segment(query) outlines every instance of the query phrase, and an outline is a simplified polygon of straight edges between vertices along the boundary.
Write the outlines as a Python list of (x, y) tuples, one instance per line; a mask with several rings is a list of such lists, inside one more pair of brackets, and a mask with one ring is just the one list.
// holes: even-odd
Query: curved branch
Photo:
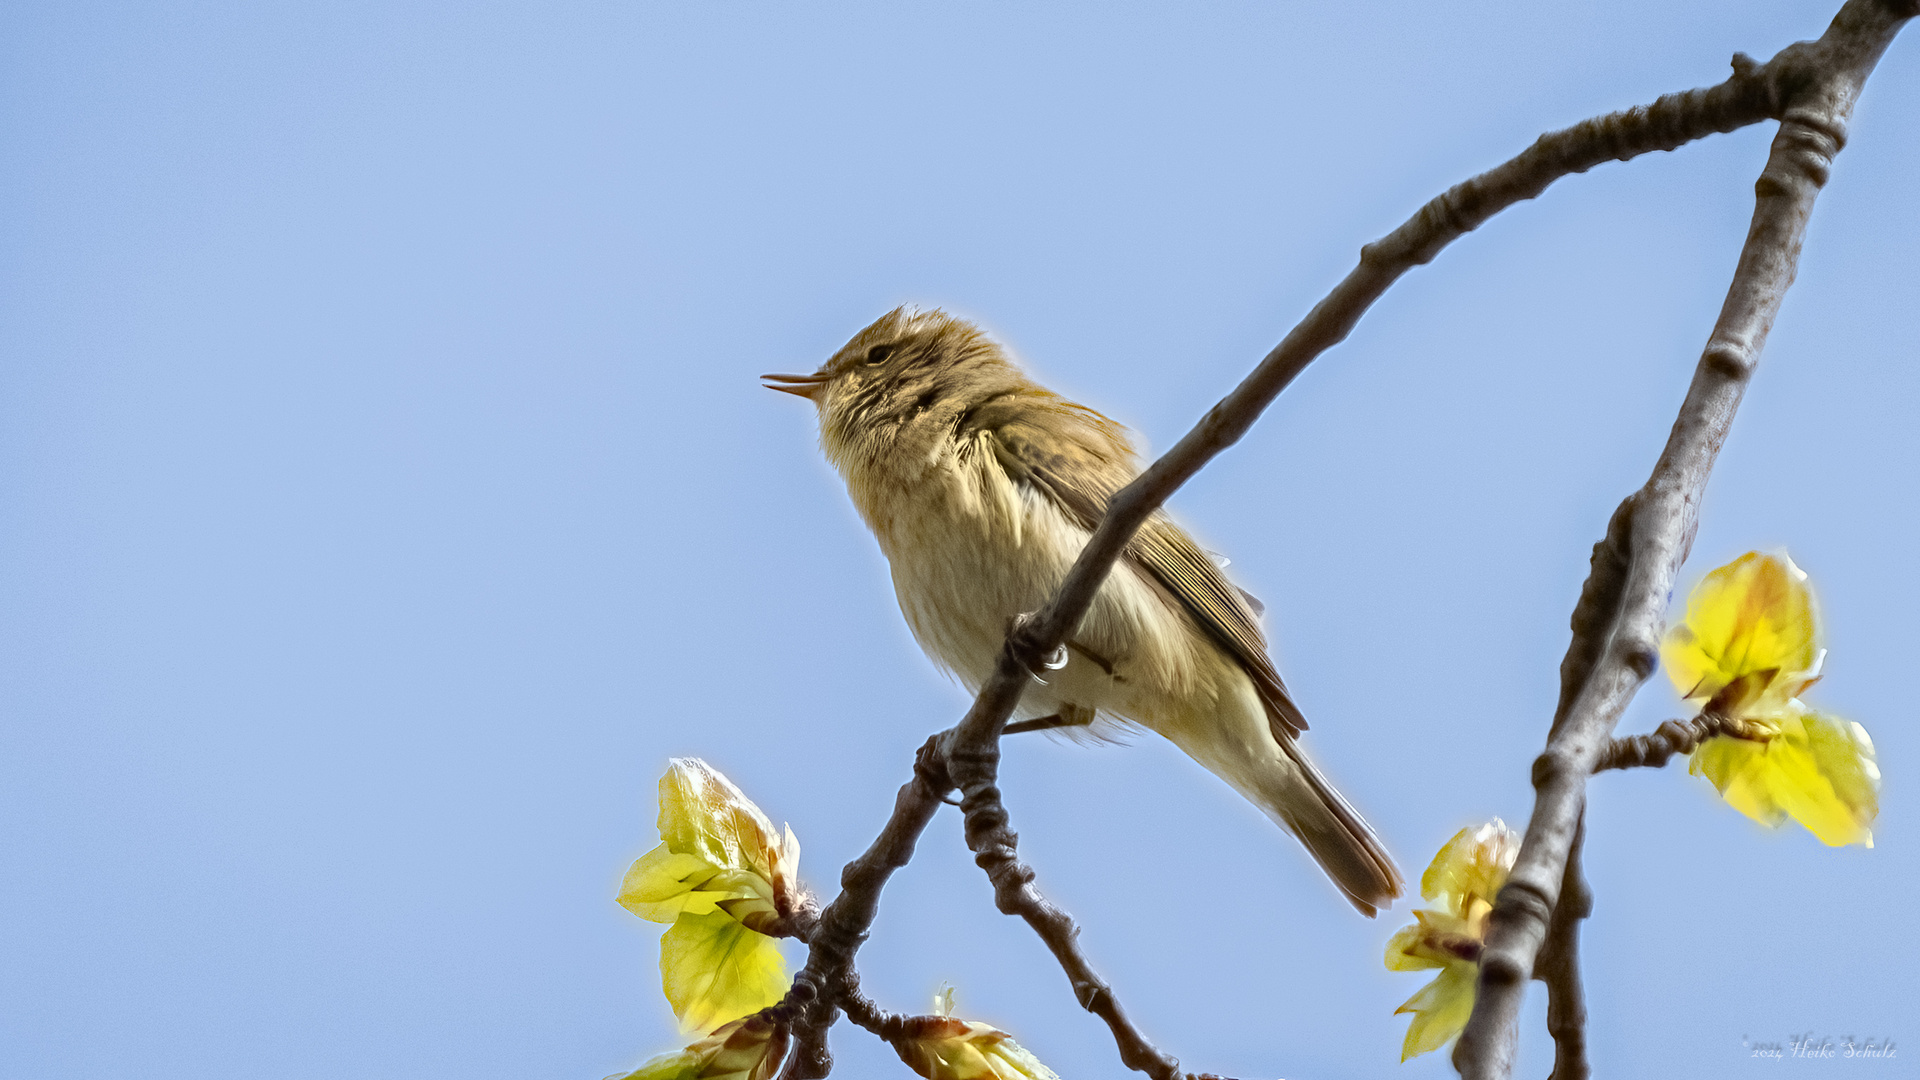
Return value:
[(1113, 497), (1103, 518), (1048, 605), (1011, 632), (997, 666), (954, 733), (948, 751), (962, 750), (980, 767), (956, 768), (952, 776), (962, 791), (993, 782), (997, 740), (1039, 658), (1057, 650), (1074, 630), (1137, 528), (1195, 473), (1245, 434), (1273, 400), (1313, 359), (1345, 338), (1372, 303), (1404, 273), (1433, 259), (1445, 246), (1513, 204), (1535, 197), (1558, 179), (1605, 163), (1663, 150), (1781, 115), (1784, 103), (1797, 97), (1816, 69), (1795, 52), (1796, 45), (1763, 66), (1737, 54), (1732, 77), (1716, 86), (1662, 96), (1654, 103), (1603, 116), (1543, 136), (1518, 156), (1439, 195), (1386, 237), (1363, 248), (1360, 263), (1260, 363), (1253, 372), (1162, 457)]
[[(1067, 975), (1080, 1006), (1107, 1022), (1124, 1065), (1159, 1080), (1180, 1080), (1178, 1060), (1156, 1048), (1128, 1018), (1108, 984), (1098, 976), (1078, 942), (1079, 929), (1069, 914), (1046, 900), (1033, 886), (1034, 873), (1016, 854), (1017, 835), (1012, 831), (997, 788), (991, 782), (964, 787), (963, 809), (970, 848), (976, 852), (976, 862), (986, 871), (995, 891), (996, 906), (1002, 913), (1021, 916), (1045, 943)], [(954, 750), (948, 767), (960, 770), (962, 761), (976, 771), (984, 763), (990, 770), (995, 762), (983, 763)]]
[[(1595, 558), (1595, 567), (1625, 567), (1593, 605), (1584, 591), (1563, 676), (1563, 709), (1533, 770), (1537, 798), (1521, 851), (1492, 916), (1474, 1012), (1454, 1054), (1454, 1063), (1467, 1080), (1493, 1080), (1511, 1075), (1521, 997), (1545, 937), (1579, 821), (1585, 786), (1624, 707), (1655, 667), (1667, 596), (1693, 537), (1704, 486), (1794, 272), (1812, 205), (1845, 138), (1848, 118), (1865, 80), (1902, 25), (1920, 11), (1917, 0), (1848, 0), (1821, 40), (1789, 46), (1767, 66), (1795, 72), (1778, 134), (1758, 183), (1755, 215), (1727, 297), (1666, 447), (1647, 485), (1624, 503)], [(1580, 613), (1611, 612), (1583, 624)]]
[[(1433, 259), (1444, 247), (1512, 205), (1536, 197), (1557, 180), (1610, 161), (1624, 161), (1649, 152), (1673, 150), (1690, 141), (1779, 117), (1815, 72), (1791, 47), (1764, 66), (1736, 54), (1733, 75), (1721, 84), (1662, 96), (1650, 105), (1607, 114), (1543, 136), (1519, 155), (1440, 194), (1387, 236), (1362, 248), (1360, 262), (1262, 361), (1183, 438), (1110, 501), (1109, 509), (1048, 606), (1009, 635), (1016, 655), (1005, 656), (975, 706), (983, 727), (1004, 696), (1015, 700), (1033, 661), (1059, 647), (1076, 627), (1111, 568), (1139, 526), (1206, 463), (1240, 439), (1277, 396), (1313, 359), (1345, 338), (1368, 308), (1404, 273)], [(977, 732), (962, 724), (972, 742)]]

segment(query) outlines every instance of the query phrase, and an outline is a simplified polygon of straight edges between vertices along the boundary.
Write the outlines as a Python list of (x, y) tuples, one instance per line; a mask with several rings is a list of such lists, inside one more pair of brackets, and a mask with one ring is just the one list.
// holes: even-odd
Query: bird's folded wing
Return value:
[[(966, 418), (966, 425), (990, 441), (997, 461), (1010, 478), (1041, 493), (1089, 531), (1097, 526), (1112, 496), (1139, 472), (1131, 455), (1117, 456), (1111, 448), (1126, 445), (1124, 429), (1104, 417), (1048, 393), (1045, 401), (987, 401)], [(1271, 662), (1249, 598), (1225, 579), (1217, 565), (1184, 531), (1158, 511), (1136, 532), (1123, 557), (1178, 599), (1200, 627), (1233, 655), (1252, 679), (1267, 708), (1276, 738), (1290, 738), (1308, 726)], [(1044, 432), (1021, 414), (1042, 408), (1050, 421)]]

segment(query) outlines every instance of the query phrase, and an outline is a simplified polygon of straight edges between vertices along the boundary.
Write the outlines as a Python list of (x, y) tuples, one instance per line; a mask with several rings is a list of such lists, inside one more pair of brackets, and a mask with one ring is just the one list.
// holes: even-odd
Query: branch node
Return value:
[[(1508, 988), (1529, 978), (1538, 946), (1552, 918), (1554, 903), (1535, 885), (1527, 881), (1510, 878), (1497, 896), (1490, 917), (1490, 929), (1480, 959), (1482, 988)], [(1510, 944), (1516, 936), (1531, 945), (1524, 950), (1513, 948)], [(1497, 943), (1496, 937), (1505, 939), (1508, 944)]]
[(1703, 353), (1702, 362), (1718, 373), (1728, 378), (1742, 380), (1748, 379), (1757, 365), (1757, 359), (1752, 352), (1735, 342), (1723, 341), (1713, 341)]
[(1782, 123), (1803, 129), (1795, 134), (1806, 145), (1801, 148), (1818, 156), (1823, 170), (1830, 168), (1831, 160), (1846, 146), (1847, 134), (1843, 123), (1837, 121), (1828, 108), (1807, 105), (1789, 108), (1782, 117)]
[(915, 778), (930, 794), (943, 799), (955, 787), (949, 775), (943, 737), (940, 733), (930, 737), (916, 752), (914, 767)]
[(1031, 901), (1025, 894), (1035, 875), (1031, 868), (1011, 857), (998, 856), (991, 859), (997, 865), (988, 865), (990, 857), (983, 854), (976, 859), (987, 872), (994, 890), (996, 907), (1004, 914), (1011, 915), (1021, 914)]
[(1531, 783), (1537, 789), (1543, 789), (1563, 779), (1575, 770), (1567, 751), (1559, 748), (1551, 748), (1536, 758), (1531, 769)]
[(1643, 682), (1650, 677), (1658, 667), (1659, 653), (1657, 643), (1644, 638), (1635, 637), (1619, 642), (1621, 662), (1631, 671), (1637, 680)]
[(1483, 987), (1508, 987), (1524, 981), (1526, 976), (1525, 969), (1510, 956), (1503, 954), (1491, 954), (1483, 953), (1480, 968), (1480, 982)]

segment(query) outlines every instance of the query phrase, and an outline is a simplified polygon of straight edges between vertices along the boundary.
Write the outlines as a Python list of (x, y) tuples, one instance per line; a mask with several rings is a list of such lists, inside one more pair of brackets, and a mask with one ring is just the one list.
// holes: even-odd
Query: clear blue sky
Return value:
[[(902, 301), (942, 306), (985, 322), (1052, 384), (1169, 446), (1381, 235), (1433, 194), (1564, 124), (1722, 78), (1735, 49), (1761, 56), (1822, 31), (1838, 2), (1407, 5), (68, 3), (9, 6), (0, 67), (0, 1075), (24, 1078), (598, 1078), (677, 1044), (655, 974), (657, 932), (612, 903), (625, 865), (653, 843), (654, 785), (669, 755), (704, 756), (800, 835), (804, 876), (823, 893), (878, 828), (919, 744), (966, 705), (909, 640), (877, 551), (818, 452), (810, 409), (757, 386), (758, 372), (809, 370), (866, 322)], [(1308, 741), (1415, 876), (1454, 830), (1496, 814), (1523, 822), (1588, 548), (1657, 456), (1744, 237), (1771, 125), (1565, 180), (1415, 271), (1173, 507), (1267, 605), (1277, 661), (1314, 726)], [(1683, 584), (1749, 548), (1787, 547), (1819, 589), (1832, 654), (1814, 702), (1869, 726), (1887, 779), (1875, 850), (1826, 850), (1798, 827), (1765, 833), (1680, 769), (1603, 777), (1592, 791), (1588, 962), (1595, 1062), (1611, 1076), (1918, 1075), (1914, 690), (1920, 308), (1920, 45), (1909, 31), (1870, 83), (1762, 367), (1727, 445)], [(1087, 749), (1025, 736), (1009, 745), (1003, 781), (1024, 849), (1141, 1026), (1189, 1067), (1252, 1078), (1449, 1076), (1444, 1054), (1395, 1065), (1415, 976), (1384, 971), (1379, 954), (1408, 909), (1360, 920), (1287, 837), (1164, 743)], [(960, 1012), (1006, 1026), (1067, 1078), (1121, 1075), (1111, 1045), (1024, 926), (998, 916), (947, 812), (889, 891), (861, 972), (884, 1006), (918, 1010), (942, 980), (958, 985)], [(1895, 1062), (1753, 1062), (1741, 1044), (1810, 1032), (1901, 1041)], [(870, 1036), (844, 1027), (834, 1041), (846, 1077), (906, 1075)], [(1527, 1013), (1521, 1075), (1545, 1075), (1550, 1052), (1538, 999)], [(1659, 679), (1622, 725), (1645, 731), (1680, 707)]]

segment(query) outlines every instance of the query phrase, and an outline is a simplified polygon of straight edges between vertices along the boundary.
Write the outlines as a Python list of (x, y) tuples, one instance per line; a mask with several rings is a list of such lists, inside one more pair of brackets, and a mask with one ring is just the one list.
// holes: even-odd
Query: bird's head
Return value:
[(903, 307), (893, 310), (859, 332), (815, 373), (808, 375), (771, 374), (762, 376), (767, 387), (810, 399), (819, 411), (822, 440), (831, 458), (862, 449), (878, 451), (907, 426), (929, 418), (945, 426), (974, 404), (1029, 384), (1000, 347), (975, 325), (940, 311)]

